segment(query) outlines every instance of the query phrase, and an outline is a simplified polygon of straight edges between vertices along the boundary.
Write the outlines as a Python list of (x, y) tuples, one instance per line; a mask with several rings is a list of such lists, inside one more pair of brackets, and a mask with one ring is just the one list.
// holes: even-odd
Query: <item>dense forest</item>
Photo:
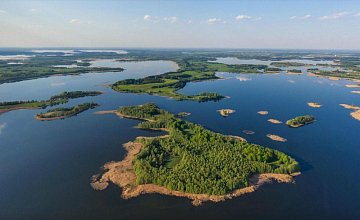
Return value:
[(117, 110), (123, 115), (134, 118), (147, 119), (137, 126), (143, 129), (165, 129), (169, 132), (169, 136), (165, 137), (146, 138), (136, 140), (141, 142), (145, 145), (134, 161), (134, 166), (137, 179), (136, 184), (152, 183), (164, 186), (172, 190), (176, 190), (191, 193), (203, 193), (215, 195), (221, 195), (230, 192), (235, 189), (247, 186), (249, 185), (249, 177), (257, 173), (292, 173), (300, 170), (299, 165), (297, 161), (283, 153), (278, 151), (242, 141), (232, 137), (228, 137), (208, 130), (199, 125), (176, 118), (173, 114), (161, 109), (156, 104), (151, 103), (138, 106), (124, 107)]

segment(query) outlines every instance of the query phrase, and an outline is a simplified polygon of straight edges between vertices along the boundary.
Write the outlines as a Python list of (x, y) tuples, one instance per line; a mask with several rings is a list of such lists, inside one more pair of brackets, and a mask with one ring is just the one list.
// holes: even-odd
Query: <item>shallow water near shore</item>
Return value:
[[(95, 61), (100, 66), (117, 66), (126, 68), (125, 72), (113, 73), (92, 73), (75, 76), (59, 76), (0, 85), (0, 101), (35, 99), (46, 99), (62, 91), (85, 90), (99, 90), (105, 93), (99, 96), (75, 99), (62, 106), (69, 106), (89, 101), (97, 102), (100, 107), (82, 113), (77, 116), (63, 120), (45, 122), (35, 121), (34, 114), (45, 110), (22, 110), (9, 112), (0, 116), (0, 219), (152, 219), (156, 218), (179, 219), (193, 218), (204, 219), (263, 219), (267, 218), (290, 219), (337, 219), (341, 218), (356, 219), (360, 216), (360, 190), (357, 184), (360, 180), (358, 175), (360, 164), (360, 122), (353, 119), (350, 115), (351, 110), (338, 106), (342, 103), (360, 105), (359, 95), (350, 92), (354, 89), (344, 87), (352, 82), (345, 80), (332, 81), (328, 79), (308, 76), (305, 70), (303, 75), (289, 75), (283, 72), (279, 74), (240, 74), (218, 73), (224, 80), (190, 83), (178, 92), (186, 94), (196, 94), (203, 91), (216, 92), (231, 98), (215, 102), (200, 103), (189, 101), (176, 101), (163, 97), (113, 92), (106, 85), (125, 78), (136, 78), (176, 70), (176, 64), (166, 61), (126, 62)], [(178, 198), (159, 195), (143, 195), (130, 200), (123, 200), (120, 196), (120, 189), (112, 185), (105, 191), (94, 191), (89, 184), (92, 175), (98, 173), (101, 166), (109, 161), (120, 161), (125, 154), (122, 144), (132, 140), (137, 136), (157, 136), (165, 133), (145, 131), (133, 128), (139, 121), (119, 118), (115, 115), (97, 115), (92, 113), (102, 110), (111, 110), (122, 106), (140, 104), (153, 102), (174, 114), (182, 111), (192, 113), (184, 119), (200, 124), (209, 129), (224, 134), (241, 136), (254, 143), (280, 150), (299, 160), (302, 167), (302, 175), (296, 177), (296, 184), (275, 184), (265, 185), (257, 191), (237, 198), (216, 204), (209, 202), (199, 207), (193, 207), (188, 199)], [(267, 122), (269, 118), (285, 121), (296, 116), (306, 114), (315, 115), (316, 122), (297, 129), (288, 128), (285, 124), (274, 124)], [(237, 112), (225, 118), (220, 116), (217, 109), (233, 109)], [(266, 137), (267, 134), (274, 134), (286, 138), (287, 142), (276, 142)], [(307, 105), (308, 101), (322, 104), (322, 108), (312, 108)], [(243, 130), (250, 130), (256, 133), (251, 135), (244, 135)], [(259, 115), (257, 111), (268, 111), (269, 115)]]

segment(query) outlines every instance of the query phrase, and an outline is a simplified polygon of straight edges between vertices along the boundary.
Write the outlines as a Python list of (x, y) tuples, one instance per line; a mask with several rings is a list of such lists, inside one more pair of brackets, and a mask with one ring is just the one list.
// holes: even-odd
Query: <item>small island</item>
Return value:
[(309, 115), (304, 115), (306, 116), (299, 116), (294, 118), (287, 121), (286, 123), (289, 127), (296, 128), (312, 123), (316, 120), (315, 119), (314, 117)]
[(268, 111), (258, 111), (257, 113), (261, 115), (267, 115), (268, 113)]
[(220, 115), (224, 117), (228, 117), (229, 115), (234, 113), (236, 111), (232, 109), (219, 109), (221, 110), (217, 110), (220, 114)]
[(360, 94), (360, 91), (351, 91), (351, 93), (358, 94)]
[(53, 120), (62, 119), (74, 116), (80, 113), (89, 109), (92, 109), (100, 105), (96, 104), (97, 103), (83, 103), (85, 104), (81, 104), (68, 108), (58, 108), (52, 109), (44, 113), (37, 114), (35, 117), (37, 120), (46, 121)]
[(6, 112), (22, 109), (38, 109), (45, 108), (49, 106), (53, 106), (66, 103), (71, 99), (79, 98), (89, 96), (96, 96), (102, 94), (102, 92), (98, 91), (74, 91), (70, 92), (64, 92), (57, 95), (55, 95), (51, 97), (47, 100), (38, 101), (34, 100), (24, 101), (14, 101), (0, 102), (0, 115)]
[(111, 182), (122, 188), (122, 198), (127, 199), (147, 193), (158, 193), (166, 195), (189, 198), (193, 201), (193, 205), (198, 205), (206, 201), (219, 202), (252, 192), (265, 183), (273, 181), (282, 182), (292, 182), (294, 174), (300, 170), (298, 162), (289, 156), (279, 151), (246, 142), (240, 139), (216, 133), (208, 130), (199, 125), (179, 119), (169, 112), (161, 109), (153, 103), (150, 103), (138, 106), (123, 107), (112, 112), (127, 118), (134, 118), (143, 120), (137, 127), (142, 129), (167, 130), (169, 134), (157, 137), (139, 137), (134, 141), (123, 145), (128, 152), (124, 159), (118, 162), (109, 162), (104, 165), (102, 173), (95, 175), (91, 178), (91, 186), (97, 190), (104, 190)]
[(277, 135), (271, 134), (267, 134), (266, 136), (271, 139), (275, 141), (281, 142), (285, 142), (288, 140), (284, 138)]
[(307, 103), (309, 107), (318, 108), (320, 108), (322, 105), (318, 103), (314, 102), (309, 102)]
[(282, 122), (282, 121), (275, 119), (268, 119), (268, 122), (275, 124), (281, 124)]
[(179, 112), (177, 115), (179, 118), (186, 117), (192, 114), (188, 112)]

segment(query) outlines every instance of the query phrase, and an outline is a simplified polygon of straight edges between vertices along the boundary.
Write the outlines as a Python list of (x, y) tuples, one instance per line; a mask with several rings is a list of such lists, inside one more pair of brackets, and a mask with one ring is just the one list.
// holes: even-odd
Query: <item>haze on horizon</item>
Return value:
[(170, 48), (259, 48), (298, 49), (343, 49), (360, 50), (360, 39), (360, 1), (318, 1), (310, 3), (306, 1), (221, 1), (207, 0), (194, 2), (190, 1), (80, 1), (18, 1), (2, 0), (0, 4), (0, 47), (147, 47)]

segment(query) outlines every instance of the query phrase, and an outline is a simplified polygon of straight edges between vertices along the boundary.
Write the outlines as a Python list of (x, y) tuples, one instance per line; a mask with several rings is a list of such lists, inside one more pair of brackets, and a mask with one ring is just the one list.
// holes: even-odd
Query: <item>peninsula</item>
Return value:
[(24, 101), (14, 101), (0, 102), (0, 115), (6, 112), (13, 111), (11, 110), (28, 109), (38, 109), (45, 108), (49, 106), (53, 106), (66, 103), (71, 99), (79, 98), (89, 96), (96, 96), (102, 94), (102, 92), (98, 91), (74, 91), (70, 92), (64, 92), (57, 95), (55, 95), (51, 97), (47, 100), (38, 101), (34, 100)]
[[(34, 79), (53, 76), (66, 75), (77, 75), (86, 73), (97, 72), (101, 73), (108, 72), (120, 72), (124, 70), (123, 68), (101, 67), (92, 67), (90, 63), (85, 60), (82, 62), (77, 62), (77, 59), (84, 59), (89, 57), (84, 55), (78, 55), (76, 56), (35, 56), (28, 59), (24, 59), (20, 65), (13, 65), (6, 63), (2, 63), (0, 59), (0, 84), (4, 83), (15, 82), (25, 80)], [(98, 55), (93, 55), (89, 58), (93, 59), (103, 57)], [(74, 65), (74, 67), (64, 67), (67, 65)]]
[(37, 120), (46, 121), (53, 120), (62, 119), (74, 116), (80, 113), (89, 109), (92, 109), (100, 105), (96, 104), (97, 103), (83, 103), (85, 104), (81, 104), (68, 108), (58, 108), (52, 109), (44, 113), (37, 114), (35, 117)]
[(150, 76), (138, 79), (128, 79), (119, 81), (113, 84), (112, 87), (115, 91), (135, 93), (143, 93), (162, 96), (172, 98), (178, 100), (192, 100), (200, 102), (213, 101), (217, 101), (227, 97), (211, 92), (205, 92), (195, 95), (186, 95), (176, 92), (180, 89), (184, 87), (187, 83), (192, 82), (208, 80), (215, 80), (220, 78), (215, 75), (216, 72), (248, 73), (264, 73), (264, 70), (268, 67), (265, 65), (252, 65), (248, 64), (238, 65), (230, 65), (219, 63), (209, 62), (194, 58), (192, 59), (180, 59), (176, 60), (180, 68), (177, 72), (168, 72), (160, 75)]
[(123, 161), (106, 163), (101, 174), (93, 176), (91, 182), (92, 188), (100, 190), (105, 189), (110, 181), (123, 189), (122, 196), (126, 199), (138, 196), (145, 193), (157, 193), (188, 198), (192, 200), (194, 205), (198, 205), (205, 201), (211, 201), (216, 202), (242, 195), (253, 191), (263, 184), (273, 180), (280, 182), (290, 182), (294, 179), (291, 174), (300, 170), (298, 162), (289, 156), (279, 151), (248, 143), (240, 139), (219, 134), (208, 130), (199, 125), (183, 120), (151, 103), (138, 106), (123, 107), (113, 112), (124, 117), (145, 120), (136, 126), (143, 129), (164, 130), (168, 131), (168, 135), (157, 137), (139, 137), (134, 141), (123, 145), (128, 152)]

